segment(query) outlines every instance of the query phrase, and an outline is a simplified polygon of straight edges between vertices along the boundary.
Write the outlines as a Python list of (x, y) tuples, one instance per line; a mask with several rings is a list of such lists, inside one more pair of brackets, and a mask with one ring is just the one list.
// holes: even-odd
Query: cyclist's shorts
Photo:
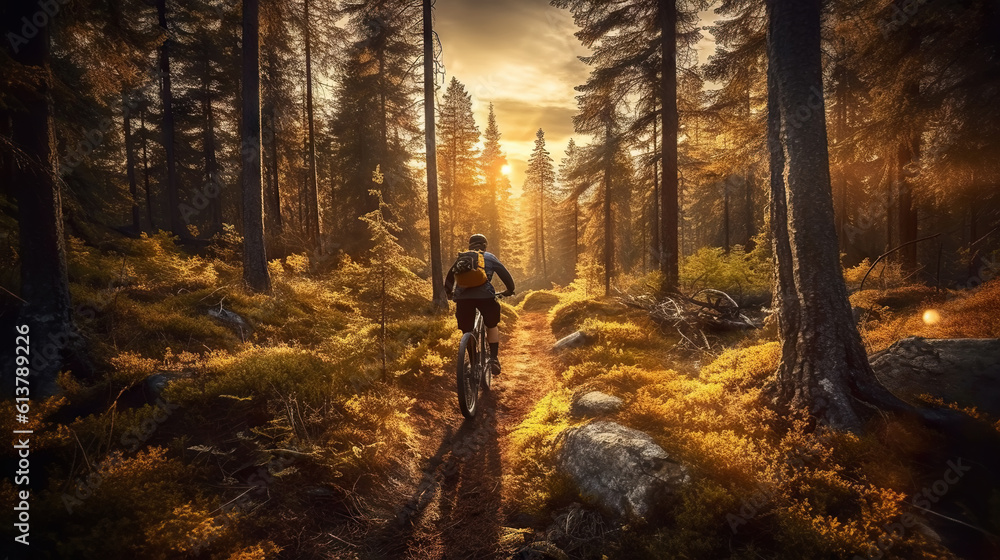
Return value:
[(475, 320), (475, 312), (477, 308), (483, 316), (486, 328), (492, 328), (497, 326), (500, 320), (501, 310), (500, 304), (493, 298), (488, 298), (484, 299), (462, 299), (456, 300), (456, 316), (458, 327), (463, 333), (473, 331)]

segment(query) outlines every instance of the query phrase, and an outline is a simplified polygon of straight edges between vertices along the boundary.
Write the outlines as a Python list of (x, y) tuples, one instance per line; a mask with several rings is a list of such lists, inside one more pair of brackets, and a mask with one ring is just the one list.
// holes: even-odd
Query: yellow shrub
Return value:
[(555, 305), (559, 303), (560, 299), (558, 295), (550, 291), (544, 290), (530, 292), (521, 303), (521, 308), (525, 311), (546, 311), (550, 309)]

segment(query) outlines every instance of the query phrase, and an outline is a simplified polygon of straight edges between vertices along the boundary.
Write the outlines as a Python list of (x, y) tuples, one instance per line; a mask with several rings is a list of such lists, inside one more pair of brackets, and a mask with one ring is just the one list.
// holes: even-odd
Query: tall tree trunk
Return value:
[(126, 159), (126, 175), (129, 186), (130, 197), (132, 202), (131, 215), (132, 223), (131, 228), (137, 236), (141, 231), (139, 203), (137, 189), (137, 182), (135, 166), (135, 160), (133, 148), (131, 120), (131, 109), (127, 94), (123, 93), (122, 97), (124, 140), (124, 144)]
[[(918, 218), (913, 199), (913, 183), (909, 166), (911, 162), (915, 165), (919, 163), (921, 148), (921, 133), (918, 122), (908, 122), (908, 129), (903, 132), (897, 152), (897, 168), (898, 208), (897, 212), (899, 245), (909, 244), (899, 250), (899, 259), (905, 272), (914, 272), (917, 268), (917, 244), (913, 243), (918, 237)], [(908, 51), (918, 58), (920, 52), (921, 34), (918, 28), (911, 26), (906, 31), (906, 39)], [(919, 78), (910, 76), (904, 90), (908, 102), (916, 104), (921, 95)]]
[(605, 279), (605, 297), (610, 296), (611, 280), (614, 273), (614, 246), (611, 196), (614, 165), (614, 154), (611, 124), (609, 114), (605, 132), (605, 143), (607, 150), (605, 157), (605, 165), (603, 181), (604, 198), (603, 202), (604, 224), (604, 257)]
[(242, 174), (244, 261), (243, 281), (253, 290), (259, 292), (269, 292), (271, 288), (264, 243), (261, 137), (260, 86), (259, 65), (259, 9), (258, 0), (242, 0), (243, 9), (242, 32)]
[(182, 220), (176, 164), (175, 143), (175, 122), (172, 103), (172, 91), (170, 71), (170, 50), (171, 42), (168, 31), (166, 12), (166, 0), (156, 0), (159, 27), (166, 36), (160, 50), (159, 69), (161, 73), (162, 132), (166, 163), (166, 182), (168, 219), (171, 233), (185, 239), (189, 238), (190, 234)]
[(918, 217), (913, 198), (913, 185), (909, 173), (908, 164), (918, 161), (920, 156), (920, 134), (913, 134), (899, 145), (897, 156), (897, 168), (896, 175), (898, 179), (897, 217), (898, 221), (899, 244), (911, 243), (900, 250), (900, 260), (905, 272), (915, 271), (917, 267), (917, 246), (914, 242), (918, 236)]
[(310, 0), (304, 0), (304, 29), (306, 73), (306, 110), (308, 135), (307, 142), (307, 232), (310, 243), (322, 253), (319, 213), (317, 173), (314, 127), (313, 94), (312, 87), (311, 27), (309, 12)]
[(574, 206), (573, 211), (574, 239), (574, 272), (575, 272), (579, 263), (579, 257), (580, 253), (579, 246), (579, 199), (574, 197), (573, 202)]
[(539, 222), (540, 242), (541, 258), (543, 277), (544, 280), (548, 281), (547, 270), (547, 262), (545, 248), (545, 231), (544, 227), (545, 223), (544, 213), (545, 201), (546, 198), (544, 190), (544, 185), (540, 185), (539, 200), (539, 214), (540, 218)]
[[(755, 244), (754, 238), (757, 233), (755, 223), (754, 190), (755, 178), (753, 168), (747, 165), (744, 177), (744, 184), (745, 190), (744, 194), (745, 210), (745, 228), (746, 232), (745, 249), (748, 252), (754, 249)], [(751, 117), (751, 95), (749, 81), (748, 82), (745, 100), (745, 115), (749, 120)]]
[[(656, 270), (660, 268), (663, 257), (663, 248), (661, 238), (662, 228), (661, 224), (660, 203), (660, 176), (658, 159), (654, 159), (653, 164), (653, 175), (654, 173), (652, 208), (653, 212), (652, 235), (652, 246), (653, 250), (652, 265)], [(656, 117), (653, 118), (653, 153), (658, 155), (658, 125)]]
[(281, 235), (283, 231), (283, 224), (281, 212), (280, 189), (280, 175), (276, 132), (277, 128), (275, 107), (273, 100), (268, 107), (268, 133), (264, 136), (269, 139), (266, 146), (269, 151), (268, 179), (267, 202), (265, 209), (265, 222), (268, 233), (275, 238)]
[[(797, 410), (806, 408), (819, 422), (836, 428), (858, 430), (874, 412), (873, 404), (904, 409), (909, 408), (885, 389), (874, 376), (850, 310), (840, 264), (830, 180), (825, 116), (823, 107), (820, 44), (821, 0), (767, 0), (769, 23), (768, 41), (769, 101), (769, 141), (772, 175), (772, 230), (775, 246), (776, 282), (782, 354), (773, 391), (777, 405)], [(811, 111), (809, 119), (789, 119), (804, 107)]]
[[(49, 28), (42, 26), (34, 37), (16, 45), (11, 41), (7, 53), (16, 64), (23, 65), (37, 80), (17, 80), (8, 85), (12, 99), (18, 100), (20, 108), (5, 108), (13, 149), (20, 151), (22, 157), (8, 157), (9, 184), (17, 202), (20, 248), (21, 297), (25, 303), (17, 324), (27, 326), (27, 333), (18, 328), (17, 333), (35, 344), (26, 378), (35, 398), (58, 393), (56, 377), (81, 340), (72, 322), (59, 183), (57, 172), (58, 166), (51, 106), (51, 71), (49, 65)], [(30, 19), (38, 8), (34, 0), (13, 0), (1, 7), (3, 35), (19, 34), (23, 18)], [(9, 394), (13, 394), (14, 363), (12, 358), (9, 373)], [(37, 351), (46, 345), (53, 346), (54, 353)], [(14, 344), (14, 330), (8, 332), (9, 344)]]
[(663, 169), (663, 186), (661, 190), (663, 259), (661, 263), (661, 271), (664, 277), (664, 291), (671, 291), (676, 289), (678, 281), (679, 259), (679, 195), (677, 145), (678, 129), (676, 59), (676, 38), (677, 11), (676, 0), (658, 0), (658, 5), (661, 36), (661, 62), (660, 91), (662, 123), (661, 148), (661, 157)]
[(889, 161), (889, 182), (887, 188), (885, 205), (886, 203), (886, 243), (885, 252), (894, 247), (894, 226), (897, 225), (894, 218), (897, 216), (896, 199), (897, 186), (899, 179), (899, 170), (893, 161), (892, 154), (886, 151), (886, 160)]
[(210, 217), (210, 224), (209, 234), (221, 233), (223, 224), (221, 181), (218, 177), (218, 168), (214, 132), (214, 112), (212, 104), (211, 79), (211, 70), (210, 61), (206, 55), (204, 62), (202, 111), (204, 120), (203, 139), (203, 154), (205, 165), (206, 188), (202, 190), (207, 194), (215, 194), (209, 197)]
[(730, 240), (730, 193), (732, 185), (731, 180), (726, 180), (724, 187), (723, 205), (724, 237), (724, 251), (727, 255), (731, 249)]
[(143, 163), (144, 185), (145, 200), (150, 231), (155, 232), (156, 228), (154, 217), (154, 212), (152, 200), (152, 195), (150, 183), (150, 176), (148, 156), (148, 144), (147, 140), (148, 136), (146, 131), (145, 122), (146, 106), (140, 112), (140, 128), (142, 131), (142, 153)]
[(757, 234), (755, 222), (754, 189), (755, 177), (753, 171), (748, 169), (744, 181), (745, 223), (746, 236), (745, 245), (746, 252), (752, 251), (755, 247), (755, 243), (754, 238)]
[(434, 41), (432, 25), (432, 0), (423, 0), (422, 10), (423, 18), (423, 30), (425, 137), (427, 176), (430, 249), (432, 297), (435, 306), (442, 308), (448, 306), (443, 285), (443, 265), (441, 252), (436, 145), (434, 99), (435, 74), (434, 63)]
[(394, 206), (392, 179), (393, 176), (388, 159), (389, 152), (388, 147), (388, 122), (386, 92), (387, 90), (387, 83), (385, 63), (385, 49), (381, 48), (378, 52), (379, 67), (378, 72), (380, 86), (379, 89), (380, 111), (380, 152), (379, 157), (385, 171), (385, 185), (383, 188), (383, 194), (385, 201), (391, 210)]
[[(835, 118), (834, 129), (838, 144), (845, 142), (847, 135), (847, 101), (848, 89), (845, 77), (845, 70), (840, 62), (835, 72), (838, 79), (835, 93), (837, 104), (834, 114)], [(838, 173), (836, 191), (838, 195), (839, 203), (835, 209), (836, 227), (841, 249), (846, 249), (847, 240), (846, 229), (846, 220), (848, 211), (847, 204), (847, 164)]]

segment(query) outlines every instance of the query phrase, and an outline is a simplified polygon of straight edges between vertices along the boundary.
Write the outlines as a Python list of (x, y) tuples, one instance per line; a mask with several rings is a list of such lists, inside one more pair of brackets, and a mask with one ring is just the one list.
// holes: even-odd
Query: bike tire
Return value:
[(465, 333), (462, 338), (460, 343), (457, 364), (457, 391), (460, 409), (464, 417), (472, 420), (476, 415), (479, 394), (480, 380), (475, 371), (479, 366), (476, 354), (476, 337), (471, 333)]
[(491, 390), (493, 376), (492, 373), (492, 364), (490, 358), (489, 350), (485, 328), (481, 333), (479, 348), (481, 379), (482, 385), (485, 391)]

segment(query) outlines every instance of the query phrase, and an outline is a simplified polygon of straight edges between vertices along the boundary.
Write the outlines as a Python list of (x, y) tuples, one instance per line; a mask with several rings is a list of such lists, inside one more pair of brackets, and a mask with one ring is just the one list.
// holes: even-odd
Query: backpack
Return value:
[(457, 285), (463, 288), (474, 288), (485, 284), (488, 280), (485, 268), (485, 260), (483, 251), (468, 251), (459, 253), (453, 268), (455, 272), (454, 278)]

